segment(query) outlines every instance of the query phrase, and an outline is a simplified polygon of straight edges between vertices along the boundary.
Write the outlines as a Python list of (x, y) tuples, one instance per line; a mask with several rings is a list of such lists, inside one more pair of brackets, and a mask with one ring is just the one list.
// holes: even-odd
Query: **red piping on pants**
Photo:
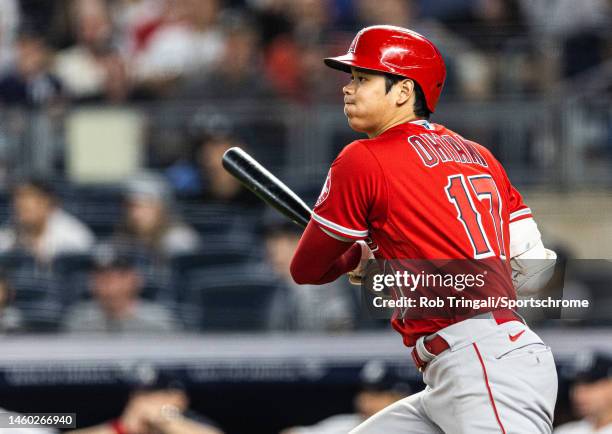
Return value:
[(490, 401), (494, 411), (495, 416), (503, 434), (506, 434), (506, 432), (498, 413), (491, 389), (489, 384), (488, 377), (485, 365), (478, 348), (475, 342), (473, 345), (479, 360), (482, 367), (484, 378), (488, 393)]

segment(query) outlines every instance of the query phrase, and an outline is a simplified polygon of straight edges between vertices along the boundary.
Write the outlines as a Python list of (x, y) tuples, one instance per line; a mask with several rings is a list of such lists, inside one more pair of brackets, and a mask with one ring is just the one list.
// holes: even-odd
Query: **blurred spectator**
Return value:
[(16, 105), (32, 107), (42, 107), (51, 105), (60, 101), (62, 94), (62, 87), (60, 81), (49, 71), (50, 61), (50, 52), (43, 37), (32, 33), (24, 33), (19, 36), (16, 43), (16, 53), (15, 66), (12, 71), (0, 78), (0, 103), (8, 105)]
[(324, 48), (334, 37), (330, 28), (331, 20), (330, 14), (331, 10), (325, 0), (299, 0), (286, 3), (285, 12), (292, 27), (291, 32), (278, 34), (267, 48), (266, 59), (266, 73), (278, 94), (292, 101), (299, 103), (328, 102), (340, 95), (340, 84), (330, 79), (322, 60), (327, 53)]
[(222, 167), (222, 155), (230, 148), (235, 146), (246, 147), (235, 136), (229, 135), (214, 135), (203, 138), (198, 153), (198, 160), (200, 172), (203, 178), (203, 190), (201, 199), (205, 202), (216, 202), (231, 203), (239, 205), (250, 205), (259, 206), (261, 202), (256, 196), (247, 190), (230, 174)]
[(60, 3), (68, 3), (68, 1), (57, 2), (40, 0), (18, 0), (22, 24), (30, 28), (39, 30), (46, 37), (51, 35), (51, 30), (53, 29), (50, 25), (51, 19), (61, 6)]
[(16, 332), (21, 330), (23, 326), (23, 319), (20, 311), (11, 305), (12, 300), (14, 295), (14, 291), (10, 284), (7, 277), (0, 271), (0, 334)]
[(187, 394), (181, 389), (161, 389), (159, 390), (145, 390), (135, 392), (130, 398), (121, 416), (117, 419), (98, 426), (71, 431), (68, 434), (115, 434), (119, 433), (126, 434), (222, 434), (221, 430), (211, 421), (204, 417), (189, 410), (189, 400)]
[(188, 99), (222, 99), (227, 101), (245, 99), (265, 99), (273, 96), (272, 89), (265, 76), (262, 72), (262, 60), (260, 55), (258, 30), (253, 22), (246, 13), (235, 11), (228, 11), (223, 14), (222, 24), (226, 40), (220, 60), (210, 75), (195, 74), (178, 90), (177, 97)]
[(241, 206), (252, 206), (259, 207), (262, 203), (256, 196), (247, 190), (230, 174), (222, 167), (222, 155), (230, 148), (236, 146), (247, 148), (233, 133), (230, 122), (224, 118), (219, 118), (220, 125), (205, 128), (204, 132), (197, 134), (194, 140), (195, 146), (195, 166), (189, 162), (179, 162), (168, 169), (167, 174), (178, 194), (186, 199), (195, 200), (199, 203), (233, 204)]
[(529, 0), (520, 0), (521, 9), (529, 20), (533, 30), (536, 34), (557, 37), (561, 37), (591, 29), (603, 30), (609, 26), (612, 12), (610, 2), (606, 0), (585, 0), (581, 1), (580, 8), (576, 8), (576, 3), (572, 0), (557, 0), (548, 4), (544, 2), (536, 2)]
[(612, 23), (612, 4), (606, 0), (585, 0), (580, 2), (580, 7), (576, 8), (576, 3), (571, 0), (560, 0), (550, 3), (521, 0), (520, 4), (531, 25), (531, 29), (542, 53), (546, 53), (546, 62), (556, 67), (548, 73), (548, 84), (554, 83), (559, 77), (573, 77), (600, 64), (606, 59), (610, 59), (610, 34), (609, 30)]
[(41, 263), (46, 263), (50, 261), (57, 255), (62, 253), (85, 252), (91, 249), (95, 240), (92, 231), (76, 218), (62, 209), (59, 204), (53, 188), (46, 182), (36, 179), (31, 179), (20, 183), (14, 188), (12, 196), (13, 215), (12, 220), (5, 224), (0, 230), (0, 252), (5, 252), (13, 250), (22, 250), (32, 255)]
[(286, 7), (289, 17), (293, 25), (293, 34), (297, 40), (309, 39), (318, 40), (324, 40), (330, 30), (331, 19), (330, 15), (331, 11), (330, 4), (327, 0), (293, 0), (286, 3)]
[(580, 367), (571, 391), (571, 398), (577, 414), (582, 420), (565, 424), (557, 428), (553, 433), (558, 434), (607, 434), (612, 433), (612, 359), (599, 354), (589, 358), (584, 365)]
[(218, 18), (220, 7), (219, 0), (165, 0), (162, 19), (149, 34), (147, 40), (140, 51), (136, 53), (133, 64), (134, 78), (141, 91), (151, 92), (155, 95), (164, 95), (172, 91), (177, 79), (193, 73), (205, 75), (216, 65), (221, 57), (225, 41), (222, 33), (219, 27)]
[(447, 68), (447, 78), (443, 95), (458, 93), (462, 96), (469, 98), (487, 98), (493, 90), (493, 67), (479, 49), (468, 40), (460, 36), (438, 21), (431, 18), (425, 19), (420, 16), (417, 4), (414, 0), (381, 0), (374, 2), (366, 0), (356, 0), (356, 14), (360, 27), (384, 23), (408, 28), (424, 35), (433, 42), (443, 55)]
[(0, 74), (4, 73), (5, 69), (9, 67), (12, 64), (14, 52), (14, 42), (17, 30), (20, 22), (19, 5), (17, 0), (3, 0), (0, 9)]
[(355, 396), (353, 405), (355, 409), (355, 414), (342, 414), (329, 417), (312, 426), (295, 427), (284, 430), (280, 434), (345, 434), (376, 413), (395, 402), (410, 395), (411, 391), (409, 385), (402, 380), (392, 369), (380, 360), (371, 360), (365, 364), (360, 373), (361, 391)]
[(119, 102), (123, 100), (128, 96), (129, 86), (128, 79), (124, 63), (113, 41), (113, 26), (106, 3), (102, 0), (78, 0), (71, 3), (70, 17), (73, 31), (76, 35), (77, 44), (58, 53), (55, 64), (55, 71), (72, 99), (78, 102), (102, 101)]
[(549, 78), (545, 73), (547, 57), (536, 52), (531, 39), (528, 26), (518, 0), (473, 0), (463, 13), (453, 19), (445, 21), (448, 27), (484, 55), (487, 63), (480, 68), (486, 68), (489, 72), (488, 78), (497, 93), (504, 93), (515, 96), (520, 93), (539, 91)]
[(272, 328), (308, 331), (346, 331), (355, 327), (356, 315), (351, 288), (341, 280), (324, 285), (298, 285), (293, 281), (289, 269), (291, 261), (301, 235), (301, 229), (294, 223), (289, 221), (275, 211), (271, 211), (266, 217), (265, 240), (266, 260), (272, 271), (278, 278), (285, 289), (275, 302), (272, 315)]
[(462, 13), (456, 12), (455, 16), (447, 18), (445, 22), (447, 26), (483, 51), (488, 51), (492, 52), (496, 49), (502, 49), (504, 45), (514, 42), (515, 38), (524, 38), (528, 35), (525, 20), (518, 0), (471, 0), (463, 8)]
[[(40, 0), (20, 0), (24, 16), (23, 20), (28, 20), (28, 23), (44, 34), (50, 46), (54, 47), (56, 52), (73, 46), (77, 43), (78, 34), (74, 29), (74, 4), (75, 0), (67, 0), (60, 2), (44, 2)], [(24, 1), (30, 4), (25, 10), (23, 6)]]
[(159, 304), (141, 299), (139, 295), (143, 286), (143, 278), (137, 269), (133, 258), (121, 250), (105, 245), (99, 248), (95, 255), (96, 267), (92, 277), (92, 300), (80, 302), (73, 306), (65, 316), (63, 329), (68, 332), (149, 333), (171, 332), (178, 330), (177, 322), (165, 308)]
[(413, 19), (417, 14), (415, 2), (412, 0), (379, 0), (375, 2), (364, 0), (355, 0), (357, 15), (360, 22), (364, 25), (372, 25), (384, 23), (384, 24), (404, 27), (409, 23), (413, 23)]
[(174, 210), (173, 196), (170, 187), (161, 176), (152, 174), (143, 174), (128, 181), (125, 190), (125, 215), (123, 221), (111, 240), (123, 248), (128, 248), (134, 251), (150, 254), (162, 259), (176, 254), (193, 252), (200, 247), (201, 241), (197, 232), (181, 220)]
[(117, 31), (120, 42), (121, 50), (129, 56), (137, 55), (146, 45), (157, 28), (162, 22), (166, 0), (115, 0), (110, 2), (111, 15)]
[[(278, 94), (293, 102), (303, 104), (328, 103), (337, 103), (341, 98), (341, 89), (345, 82), (346, 77), (339, 74), (329, 76), (329, 69), (324, 64), (322, 59), (330, 53), (325, 51), (326, 45), (322, 41), (311, 39), (295, 40), (285, 36), (276, 39), (269, 49), (267, 58), (266, 71)], [(346, 50), (350, 42), (346, 40), (344, 46), (336, 51)]]
[(260, 32), (263, 43), (266, 46), (277, 37), (280, 35), (291, 32), (291, 24), (286, 14), (287, 8), (286, 9), (287, 0), (246, 0), (250, 11), (255, 15), (260, 26), (261, 32)]

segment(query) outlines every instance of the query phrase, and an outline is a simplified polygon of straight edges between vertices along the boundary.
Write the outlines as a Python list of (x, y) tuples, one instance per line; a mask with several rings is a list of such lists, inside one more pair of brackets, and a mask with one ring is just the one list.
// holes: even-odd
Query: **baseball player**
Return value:
[[(351, 271), (358, 278), (364, 259), (437, 259), (494, 260), (507, 266), (497, 267), (496, 286), (486, 285), (470, 294), (473, 298), (504, 297), (515, 299), (517, 291), (525, 294), (537, 288), (536, 282), (549, 274), (556, 255), (544, 247), (534, 218), (498, 162), (486, 148), (428, 119), (436, 107), (447, 72), (439, 50), (419, 33), (393, 26), (372, 26), (359, 31), (345, 55), (324, 59), (328, 66), (351, 74), (350, 80), (343, 88), (344, 112), (352, 129), (369, 136), (346, 146), (332, 164), (321, 194), (290, 266), (296, 283), (323, 284)], [(413, 361), (424, 376), (425, 390), (388, 406), (350, 432), (356, 434), (405, 433), (417, 434), (434, 433), (551, 433), (558, 378), (551, 351), (517, 314), (509, 309), (492, 309), (476, 311), (472, 317), (416, 318), (394, 315), (392, 325), (412, 351)]]

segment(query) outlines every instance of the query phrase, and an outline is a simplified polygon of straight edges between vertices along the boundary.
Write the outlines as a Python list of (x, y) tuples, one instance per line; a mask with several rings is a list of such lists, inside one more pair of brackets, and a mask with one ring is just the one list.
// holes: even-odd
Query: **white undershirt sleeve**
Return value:
[(536, 223), (531, 217), (510, 223), (510, 254), (511, 258), (510, 262), (512, 270), (512, 278), (516, 291), (519, 296), (531, 296), (537, 293), (541, 288), (545, 286), (552, 277), (557, 256), (555, 252), (545, 248), (541, 240), (541, 236)]

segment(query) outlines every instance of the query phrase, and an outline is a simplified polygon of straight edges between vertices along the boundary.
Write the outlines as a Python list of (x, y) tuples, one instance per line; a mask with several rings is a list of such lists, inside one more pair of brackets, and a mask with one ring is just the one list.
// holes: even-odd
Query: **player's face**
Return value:
[(387, 122), (391, 111), (395, 105), (391, 93), (386, 92), (384, 76), (377, 74), (366, 73), (352, 68), (351, 79), (349, 83), (343, 87), (344, 99), (344, 114), (347, 116), (349, 124), (353, 130), (367, 134), (371, 137), (376, 135)]

